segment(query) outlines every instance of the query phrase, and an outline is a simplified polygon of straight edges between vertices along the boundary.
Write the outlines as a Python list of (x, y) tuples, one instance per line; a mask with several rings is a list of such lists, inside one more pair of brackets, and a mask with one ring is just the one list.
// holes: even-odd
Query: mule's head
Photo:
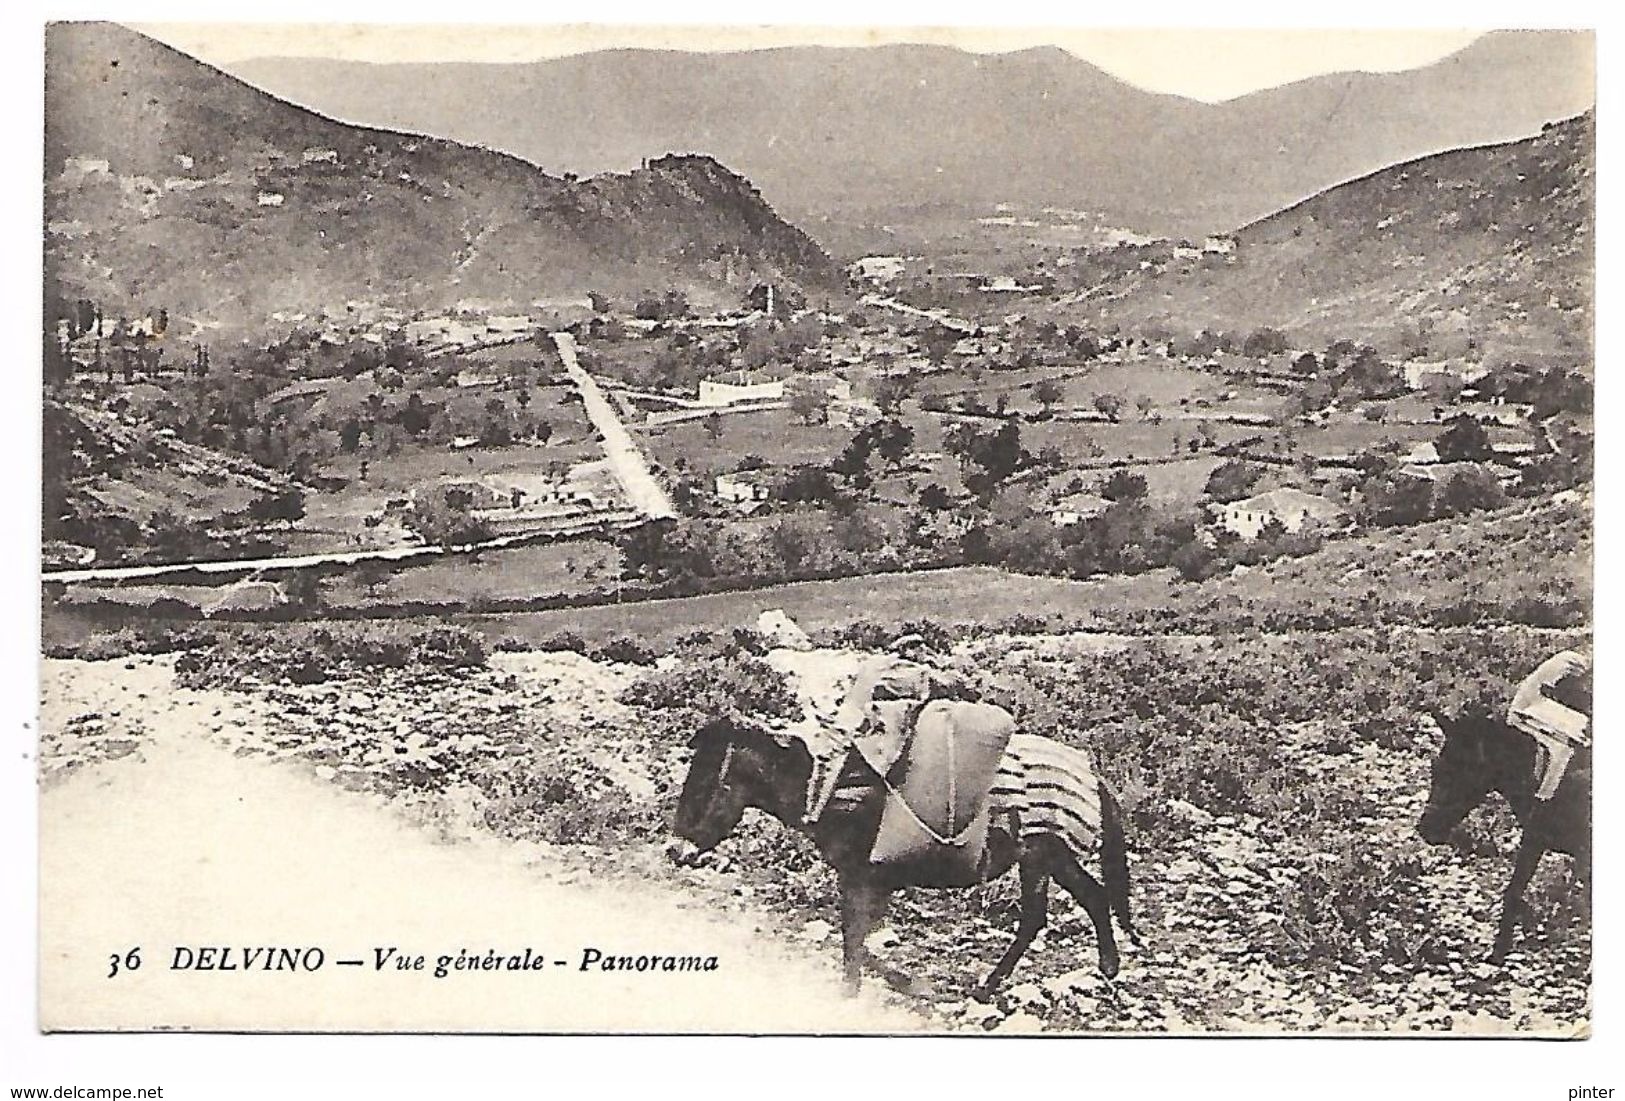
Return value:
[(679, 798), (673, 824), (673, 833), (680, 842), (686, 843), (676, 854), (681, 859), (711, 851), (733, 831), (747, 806), (746, 795), (735, 769), (740, 750), (740, 733), (726, 723), (712, 723), (699, 731), (692, 740), (694, 751)]
[(1516, 745), (1520, 736), (1508, 729), (1500, 718), (1485, 708), (1477, 707), (1438, 721), (1444, 736), (1443, 744), (1433, 762), (1428, 800), (1417, 826), (1418, 833), (1425, 842), (1434, 845), (1444, 844), (1457, 825), (1484, 801), (1489, 794), (1505, 786), (1512, 764), (1507, 760), (1509, 747)]
[(808, 762), (763, 734), (739, 728), (728, 722), (715, 722), (701, 729), (693, 739), (694, 753), (678, 801), (673, 827), (680, 848), (673, 854), (682, 862), (713, 849), (732, 833), (748, 807), (757, 807), (782, 818), (794, 810), (808, 780)]

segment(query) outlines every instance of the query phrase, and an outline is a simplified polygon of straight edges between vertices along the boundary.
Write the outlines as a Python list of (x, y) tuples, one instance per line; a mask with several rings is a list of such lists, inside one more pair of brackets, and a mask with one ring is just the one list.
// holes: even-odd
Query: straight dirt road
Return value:
[(604, 449), (611, 466), (633, 506), (652, 520), (675, 519), (678, 514), (676, 506), (650, 470), (644, 457), (595, 380), (578, 364), (574, 336), (567, 332), (554, 332), (552, 337), (564, 366), (580, 392), (586, 412), (602, 437)]

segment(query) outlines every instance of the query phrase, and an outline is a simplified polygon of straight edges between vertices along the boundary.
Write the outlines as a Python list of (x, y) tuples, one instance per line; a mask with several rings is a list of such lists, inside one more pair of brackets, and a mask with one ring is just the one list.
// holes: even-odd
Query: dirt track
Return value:
[[(173, 689), (166, 662), (48, 662), (44, 680), (44, 727), (61, 732), (44, 747), (50, 774), (41, 797), (42, 1020), (48, 1028), (568, 1031), (890, 1031), (919, 1029), (926, 1021), (876, 994), (850, 1001), (841, 994), (831, 952), (780, 947), (734, 917), (726, 924), (674, 889), (596, 886), (541, 847), (488, 839), (448, 843), (404, 821), (378, 798), (343, 790), (290, 764), (234, 755), (212, 739), (258, 723), (256, 710), (242, 696)], [(314, 973), (170, 970), (176, 947), (206, 947), (260, 946), (322, 947), (326, 962)], [(581, 971), (587, 947), (609, 955), (716, 956), (717, 970), (709, 973)], [(443, 979), (431, 975), (440, 954), (521, 955), (529, 947), (547, 958), (542, 971), (452, 971)], [(375, 947), (425, 955), (427, 972), (375, 971)], [(142, 968), (109, 979), (110, 956), (140, 945)], [(360, 968), (338, 965), (345, 957), (365, 960)]]

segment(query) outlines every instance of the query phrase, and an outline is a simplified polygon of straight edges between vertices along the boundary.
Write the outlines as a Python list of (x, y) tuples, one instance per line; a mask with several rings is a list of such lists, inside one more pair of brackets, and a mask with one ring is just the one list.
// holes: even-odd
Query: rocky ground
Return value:
[[(1510, 835), (1485, 825), (1487, 840), (1475, 851), (1420, 846), (1412, 831), (1426, 788), (1426, 757), (1363, 744), (1329, 753), (1319, 731), (1301, 728), (1265, 732), (1304, 781), (1336, 787), (1357, 807), (1347, 844), (1373, 855), (1373, 906), (1402, 907), (1408, 921), (1384, 925), (1386, 942), (1361, 946), (1371, 966), (1302, 958), (1302, 930), (1312, 911), (1319, 864), (1331, 855), (1309, 851), (1288, 823), (1216, 815), (1177, 801), (1166, 809), (1181, 827), (1166, 850), (1134, 851), (1134, 903), (1144, 946), (1124, 946), (1122, 972), (1112, 981), (1098, 974), (1092, 930), (1072, 901), (1052, 898), (1052, 921), (992, 1006), (968, 1000), (968, 991), (1004, 949), (1015, 923), (1014, 890), (1004, 882), (965, 892), (901, 894), (871, 947), (931, 991), (926, 997), (878, 996), (867, 1027), (1029, 1031), (1521, 1033), (1568, 1036), (1587, 1031), (1589, 939), (1566, 896), (1560, 856), (1531, 897), (1538, 920), (1503, 969), (1484, 963), (1510, 861)], [(247, 683), (230, 692), (175, 688), (172, 658), (46, 663), (41, 763), (47, 815), (63, 793), (93, 783), (115, 798), (124, 776), (171, 767), (167, 747), (178, 743), (216, 746), (243, 759), (272, 759), (301, 782), (367, 799), (366, 814), (410, 821), (402, 830), (479, 852), (497, 836), (530, 844), (527, 883), (593, 884), (601, 895), (685, 919), (707, 912), (749, 931), (764, 960), (791, 959), (832, 993), (839, 940), (832, 879), (795, 838), (756, 818), (704, 868), (673, 868), (659, 852), (672, 788), (685, 756), (617, 698), (644, 668), (593, 662), (572, 653), (494, 654), (486, 670), (399, 671), (302, 686)], [(1398, 851), (1409, 869), (1389, 882), (1383, 861)], [(454, 886), (426, 882), (418, 888), (431, 895)]]

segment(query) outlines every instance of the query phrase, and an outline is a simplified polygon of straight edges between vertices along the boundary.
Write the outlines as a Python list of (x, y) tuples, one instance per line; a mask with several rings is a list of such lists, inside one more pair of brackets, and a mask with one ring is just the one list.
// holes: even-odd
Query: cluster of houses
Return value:
[(409, 320), (403, 329), (406, 342), (430, 352), (459, 349), (468, 349), (525, 339), (537, 331), (538, 323), (527, 315), (491, 315), (479, 317), (447, 316), (443, 315)]

